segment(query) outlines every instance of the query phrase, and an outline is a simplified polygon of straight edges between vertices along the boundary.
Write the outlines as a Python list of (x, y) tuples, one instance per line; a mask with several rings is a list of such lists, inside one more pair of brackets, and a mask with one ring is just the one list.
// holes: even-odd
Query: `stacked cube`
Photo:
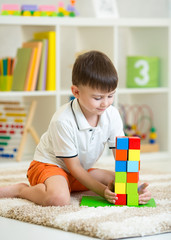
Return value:
[(138, 137), (117, 137), (116, 140), (115, 171), (115, 192), (117, 195), (118, 199), (115, 203), (115, 205), (120, 205), (137, 206), (138, 204), (138, 182), (139, 178), (140, 162), (140, 138)]

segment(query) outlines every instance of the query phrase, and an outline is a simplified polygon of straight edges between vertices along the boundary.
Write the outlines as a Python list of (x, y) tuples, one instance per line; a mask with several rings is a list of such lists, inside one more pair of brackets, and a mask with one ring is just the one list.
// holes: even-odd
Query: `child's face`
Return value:
[[(88, 117), (92, 115), (100, 115), (113, 103), (115, 90), (114, 90), (110, 92), (105, 92), (98, 90), (92, 89), (91, 87), (87, 86), (83, 86), (75, 87), (77, 86), (72, 86), (72, 91), (74, 90), (75, 92), (74, 96), (79, 100), (79, 103), (84, 115)], [(74, 87), (75, 89), (73, 89)]]

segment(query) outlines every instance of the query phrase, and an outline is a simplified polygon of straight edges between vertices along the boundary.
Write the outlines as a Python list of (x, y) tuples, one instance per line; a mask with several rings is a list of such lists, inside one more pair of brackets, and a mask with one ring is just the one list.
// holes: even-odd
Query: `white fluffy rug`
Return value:
[[(62, 207), (44, 207), (38, 206), (28, 201), (21, 199), (0, 199), (0, 216), (16, 219), (18, 220), (51, 227), (63, 230), (86, 235), (103, 239), (113, 239), (129, 237), (150, 235), (167, 232), (171, 232), (171, 174), (166, 174), (158, 173), (148, 174), (142, 171), (140, 179), (142, 181), (146, 181), (150, 183), (149, 187), (156, 202), (157, 206), (156, 208), (138, 208), (123, 206), (125, 207), (100, 207), (96, 208), (80, 207), (81, 196), (91, 194), (90, 192), (78, 193), (72, 194), (71, 205)], [(11, 169), (7, 168), (3, 170), (0, 170), (0, 186), (19, 182), (23, 182), (27, 183), (26, 174), (26, 169), (23, 167), (18, 169)]]

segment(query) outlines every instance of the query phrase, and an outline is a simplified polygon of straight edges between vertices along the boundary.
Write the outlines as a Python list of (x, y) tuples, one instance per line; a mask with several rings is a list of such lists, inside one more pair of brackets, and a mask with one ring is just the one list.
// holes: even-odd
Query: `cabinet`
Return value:
[[(142, 154), (142, 159), (154, 159), (158, 158), (162, 160), (171, 156), (171, 97), (171, 71), (169, 66), (171, 65), (171, 21), (165, 18), (137, 19), (126, 18), (116, 19), (75, 18), (52, 18), (30, 17), (0, 16), (0, 57), (4, 57), (8, 55), (15, 56), (17, 47), (20, 47), (22, 42), (31, 39), (34, 32), (39, 31), (48, 31), (52, 30), (56, 32), (56, 68), (57, 72), (56, 81), (56, 91), (13, 92), (0, 92), (0, 99), (6, 98), (14, 99), (19, 98), (25, 101), (30, 101), (35, 98), (38, 102), (38, 106), (34, 120), (34, 125), (40, 135), (45, 131), (47, 127), (52, 115), (58, 107), (68, 101), (71, 94), (70, 88), (71, 80), (72, 65), (75, 59), (75, 54), (84, 50), (90, 50), (95, 49), (105, 52), (111, 59), (118, 70), (119, 78), (119, 86), (116, 92), (115, 101), (114, 103), (117, 107), (120, 103), (141, 104), (147, 104), (152, 108), (154, 115), (154, 124), (157, 128), (158, 140), (160, 147), (160, 152), (147, 154), (149, 153)], [(146, 88), (137, 89), (126, 88), (126, 55), (136, 55), (157, 56), (161, 59), (160, 78), (160, 87), (156, 88)], [(30, 142), (27, 149), (32, 154), (34, 147)]]

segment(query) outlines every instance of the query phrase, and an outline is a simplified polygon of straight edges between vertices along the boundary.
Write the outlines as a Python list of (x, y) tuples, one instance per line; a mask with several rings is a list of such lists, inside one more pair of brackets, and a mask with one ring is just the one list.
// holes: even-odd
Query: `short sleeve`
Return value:
[(110, 124), (111, 128), (110, 126), (110, 136), (108, 140), (108, 144), (109, 148), (115, 148), (116, 142), (116, 137), (120, 136), (124, 136), (125, 135), (123, 129), (123, 123), (120, 115), (118, 110), (115, 108), (113, 108), (110, 114), (110, 122), (111, 120)]
[(54, 154), (55, 152), (56, 157), (74, 157), (78, 155), (77, 149), (76, 148), (74, 131), (70, 123), (59, 121), (54, 121), (53, 123), (52, 121), (49, 127), (49, 135), (53, 148)]

